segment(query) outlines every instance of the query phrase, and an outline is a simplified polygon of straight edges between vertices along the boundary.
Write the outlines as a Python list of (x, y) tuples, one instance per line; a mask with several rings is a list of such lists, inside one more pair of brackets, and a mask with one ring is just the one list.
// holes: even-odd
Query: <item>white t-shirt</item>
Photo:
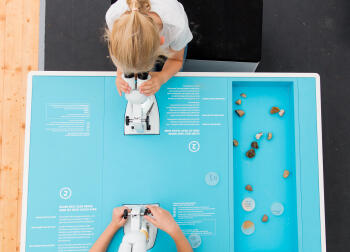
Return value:
[[(181, 3), (176, 0), (150, 0), (151, 7), (151, 11), (157, 13), (161, 19), (163, 24), (163, 28), (160, 33), (161, 36), (164, 36), (165, 40), (164, 44), (161, 46), (166, 49), (170, 48), (176, 51), (178, 51), (186, 47), (187, 44), (191, 41), (193, 37), (188, 24), (188, 19), (183, 7)], [(106, 14), (106, 22), (109, 29), (112, 30), (114, 22), (123, 14), (131, 9), (127, 4), (126, 0), (119, 0), (111, 6), (108, 10)]]

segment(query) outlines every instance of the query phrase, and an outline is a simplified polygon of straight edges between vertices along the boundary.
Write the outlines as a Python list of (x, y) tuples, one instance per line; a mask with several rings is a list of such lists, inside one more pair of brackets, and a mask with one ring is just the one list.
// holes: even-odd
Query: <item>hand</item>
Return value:
[(119, 95), (122, 96), (122, 92), (126, 93), (130, 93), (131, 89), (127, 82), (122, 78), (122, 74), (117, 74), (116, 80), (116, 84)]
[(127, 209), (128, 209), (129, 213), (131, 211), (126, 207), (122, 206), (124, 207), (118, 207), (113, 209), (113, 212), (112, 219), (111, 223), (117, 230), (123, 226), (124, 226), (127, 220), (123, 218), (124, 210)]
[(151, 79), (143, 83), (139, 88), (140, 93), (145, 94), (143, 95), (149, 96), (155, 94), (160, 88), (164, 83), (163, 81), (161, 72), (152, 72), (151, 74), (150, 72), (151, 78)]
[(177, 232), (181, 232), (180, 228), (170, 213), (164, 209), (161, 208), (157, 206), (148, 206), (146, 207), (150, 209), (152, 216), (144, 216), (144, 218), (158, 228), (164, 231), (170, 235), (170, 236), (174, 236)]

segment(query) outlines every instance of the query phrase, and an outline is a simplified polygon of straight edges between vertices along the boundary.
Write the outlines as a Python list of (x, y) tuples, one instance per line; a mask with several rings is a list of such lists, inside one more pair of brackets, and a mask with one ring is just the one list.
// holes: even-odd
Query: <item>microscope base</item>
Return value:
[(124, 129), (124, 135), (160, 135), (160, 126), (159, 111), (156, 99), (154, 95), (153, 104), (150, 109), (150, 111), (146, 114), (138, 112), (138, 115), (136, 115), (133, 106), (129, 101), (126, 108), (125, 116)]

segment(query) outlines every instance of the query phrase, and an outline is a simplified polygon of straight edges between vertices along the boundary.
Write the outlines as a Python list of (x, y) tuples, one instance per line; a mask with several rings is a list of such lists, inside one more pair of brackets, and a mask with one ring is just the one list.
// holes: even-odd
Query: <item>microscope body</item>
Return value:
[(130, 213), (126, 212), (124, 216), (128, 219), (124, 227), (124, 236), (121, 244), (119, 248), (118, 252), (145, 252), (153, 247), (156, 239), (157, 233), (157, 228), (152, 224), (142, 217), (149, 214), (149, 210), (143, 205), (125, 205), (128, 209), (132, 209)]
[(159, 113), (156, 99), (154, 95), (148, 96), (140, 93), (139, 88), (144, 82), (148, 81), (152, 77), (147, 73), (140, 73), (135, 76), (135, 74), (124, 74), (124, 80), (127, 82), (131, 89), (130, 93), (126, 93), (125, 96), (128, 102), (125, 115), (125, 131), (124, 129), (126, 135), (141, 134), (159, 134)]

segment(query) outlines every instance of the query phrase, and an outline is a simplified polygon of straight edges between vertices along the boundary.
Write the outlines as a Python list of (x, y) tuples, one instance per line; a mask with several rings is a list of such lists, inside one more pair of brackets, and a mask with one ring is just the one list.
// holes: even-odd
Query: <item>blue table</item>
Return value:
[[(124, 136), (124, 115), (126, 100), (116, 93), (114, 72), (33, 72), (29, 75), (28, 92), (21, 251), (87, 251), (110, 221), (113, 208), (124, 204), (159, 203), (162, 207), (170, 211), (197, 251), (285, 251), (325, 251), (325, 244), (320, 113), (319, 76), (314, 74), (255, 74), (211, 73), (182, 73), (170, 80), (157, 94), (160, 116), (160, 136)], [(175, 244), (168, 235), (160, 230), (153, 251), (176, 251)], [(245, 155), (257, 132), (264, 132), (254, 159), (249, 159)], [(249, 213), (242, 208), (242, 201), (247, 197), (255, 200), (255, 209)], [(249, 236), (242, 232), (242, 223), (248, 220), (254, 223), (255, 232)], [(286, 110), (284, 117), (268, 114), (271, 106), (278, 106)], [(270, 207), (277, 202), (285, 208), (281, 216), (272, 215)], [(116, 251), (123, 235), (120, 230), (109, 247), (109, 251)], [(235, 112), (236, 108), (246, 111), (245, 117), (238, 117)], [(243, 189), (247, 183), (253, 185), (253, 193)], [(290, 170), (290, 175), (286, 180), (282, 176), (284, 169)], [(269, 221), (264, 223), (260, 220), (263, 214), (269, 215)], [(274, 134), (272, 140), (268, 141), (265, 134), (270, 131)], [(239, 146), (233, 147), (232, 139), (239, 140)], [(241, 105), (234, 104), (237, 99), (243, 100)], [(247, 94), (247, 98), (240, 97), (241, 92)]]

